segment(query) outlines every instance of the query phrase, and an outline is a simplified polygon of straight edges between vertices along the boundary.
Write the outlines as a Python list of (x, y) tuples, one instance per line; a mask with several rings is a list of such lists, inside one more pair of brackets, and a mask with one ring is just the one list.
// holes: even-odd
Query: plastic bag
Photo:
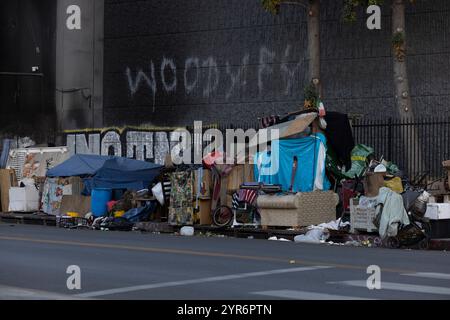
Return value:
[(402, 174), (401, 170), (399, 169), (397, 165), (389, 161), (383, 161), (382, 163), (386, 166), (387, 170), (387, 173), (391, 175), (397, 176), (401, 176)]
[(134, 223), (147, 220), (150, 215), (150, 214), (154, 212), (156, 207), (156, 203), (155, 201), (151, 201), (150, 203), (143, 207), (135, 208), (128, 210), (122, 217), (130, 222)]
[(355, 146), (352, 152), (351, 158), (352, 164), (351, 169), (344, 173), (348, 178), (353, 179), (362, 175), (368, 164), (371, 158), (374, 154), (374, 149), (363, 144), (359, 144)]
[(374, 154), (373, 148), (367, 146), (362, 144), (358, 144), (353, 148), (351, 156), (352, 166), (347, 172), (343, 171), (337, 164), (336, 158), (334, 154), (331, 150), (331, 148), (328, 149), (326, 161), (326, 166), (327, 170), (333, 174), (337, 180), (348, 179), (355, 179), (355, 177), (360, 177), (365, 170)]
[(194, 228), (190, 226), (185, 226), (180, 229), (180, 235), (185, 236), (193, 236), (194, 234)]
[(400, 177), (396, 177), (394, 178), (389, 180), (385, 180), (384, 185), (386, 187), (399, 194), (403, 192), (404, 191), (402, 181)]
[(157, 184), (151, 189), (152, 193), (154, 196), (158, 201), (161, 205), (164, 205), (164, 196), (161, 182), (160, 182)]

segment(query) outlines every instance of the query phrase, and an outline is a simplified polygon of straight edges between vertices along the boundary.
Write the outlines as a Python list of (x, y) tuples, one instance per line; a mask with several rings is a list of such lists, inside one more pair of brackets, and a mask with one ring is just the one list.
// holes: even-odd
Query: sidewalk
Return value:
[[(211, 226), (202, 226), (198, 225), (193, 227), (199, 236), (222, 236), (240, 238), (267, 239), (271, 237), (283, 238), (292, 241), (295, 236), (306, 233), (306, 228), (297, 230), (248, 228), (227, 228)], [(44, 214), (36, 213), (0, 213), (0, 223), (28, 224), (33, 225), (56, 226), (56, 217)], [(371, 234), (363, 234), (355, 235), (340, 231), (336, 231), (330, 230), (330, 238), (327, 240), (334, 244), (342, 244), (351, 241), (369, 241), (373, 243), (378, 236)], [(136, 231), (154, 233), (164, 233), (171, 234), (179, 232), (180, 227), (170, 225), (165, 222), (141, 222), (136, 224)], [(450, 250), (450, 239), (430, 239), (429, 250), (434, 250), (445, 251)]]

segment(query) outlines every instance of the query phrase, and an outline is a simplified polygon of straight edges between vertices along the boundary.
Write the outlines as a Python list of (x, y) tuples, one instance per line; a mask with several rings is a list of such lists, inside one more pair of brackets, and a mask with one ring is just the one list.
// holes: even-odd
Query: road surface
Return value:
[[(117, 232), (82, 230), (71, 230), (40, 226), (0, 224), (0, 299), (147, 299), (204, 300), (231, 299), (258, 300), (271, 299), (450, 299), (450, 256), (447, 252), (403, 250), (306, 244), (276, 241), (212, 237), (187, 237), (129, 232)], [(367, 268), (372, 264), (380, 267), (381, 289), (368, 290), (367, 285)], [(74, 274), (66, 273), (68, 267), (74, 265), (80, 268), (80, 289), (68, 290), (67, 279)], [(77, 283), (71, 278), (71, 284)]]

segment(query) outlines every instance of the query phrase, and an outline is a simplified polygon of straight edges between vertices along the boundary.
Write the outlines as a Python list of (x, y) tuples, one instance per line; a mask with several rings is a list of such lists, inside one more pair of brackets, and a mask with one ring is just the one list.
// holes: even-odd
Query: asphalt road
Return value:
[[(115, 232), (59, 229), (54, 227), (0, 224), (0, 299), (179, 299), (184, 300), (249, 299), (253, 300), (278, 299), (450, 299), (450, 256), (447, 252), (431, 251), (395, 250), (377, 248), (345, 247), (262, 240), (209, 237), (184, 237), (172, 235), (159, 235), (130, 232)], [(370, 265), (378, 265), (381, 271), (381, 289), (368, 290), (366, 283), (369, 276), (366, 269)], [(80, 279), (81, 289), (68, 290), (67, 285), (67, 268), (72, 265), (79, 266), (81, 273)]]

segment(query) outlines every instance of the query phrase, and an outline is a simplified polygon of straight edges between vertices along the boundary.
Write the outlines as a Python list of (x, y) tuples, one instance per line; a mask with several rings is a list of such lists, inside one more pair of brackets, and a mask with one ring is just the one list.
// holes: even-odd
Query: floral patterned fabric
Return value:
[(61, 203), (63, 195), (64, 186), (69, 183), (69, 179), (59, 178), (47, 178), (44, 184), (41, 201), (42, 209), (45, 213), (52, 215), (60, 215), (60, 211)]
[(168, 216), (168, 220), (169, 224), (174, 225), (193, 225), (193, 181), (192, 172), (176, 172), (170, 174), (171, 185), (170, 202), (169, 212)]

